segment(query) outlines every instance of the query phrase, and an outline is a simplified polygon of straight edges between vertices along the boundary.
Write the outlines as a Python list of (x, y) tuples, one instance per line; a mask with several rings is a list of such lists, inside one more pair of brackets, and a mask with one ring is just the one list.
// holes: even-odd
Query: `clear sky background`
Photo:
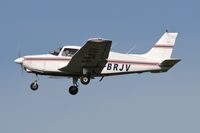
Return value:
[[(105, 132), (122, 133), (170, 133), (200, 133), (200, 73), (199, 69), (200, 63), (199, 59), (200, 19), (200, 2), (193, 0), (153, 0), (149, 1), (141, 0), (126, 0), (120, 1), (110, 0), (54, 0), (0, 0), (0, 45), (1, 50), (0, 55), (1, 59), (0, 80), (0, 132), (3, 133), (71, 133), (101, 133)], [(68, 92), (68, 88), (72, 83), (71, 79), (50, 79), (47, 77), (40, 77), (39, 83), (40, 89), (36, 92), (32, 92), (29, 87), (31, 82), (36, 79), (34, 74), (21, 73), (20, 66), (12, 62), (18, 55), (18, 50), (21, 50), (22, 55), (47, 53), (52, 50), (60, 46), (70, 44), (75, 44), (82, 46), (88, 38), (95, 37), (101, 37), (113, 40), (113, 51), (126, 52), (135, 45), (136, 47), (132, 53), (143, 53), (149, 50), (165, 31), (167, 29), (171, 32), (179, 32), (173, 56), (183, 60), (168, 72), (159, 74), (136, 74), (105, 78), (101, 83), (97, 80), (92, 80), (90, 84), (86, 86), (81, 85), (77, 96), (71, 96)]]

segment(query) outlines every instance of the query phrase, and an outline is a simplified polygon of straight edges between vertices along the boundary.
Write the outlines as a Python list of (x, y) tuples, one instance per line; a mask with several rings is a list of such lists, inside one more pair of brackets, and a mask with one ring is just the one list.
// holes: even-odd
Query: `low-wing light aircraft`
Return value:
[[(69, 89), (69, 93), (72, 95), (76, 95), (78, 92), (78, 80), (80, 80), (82, 84), (86, 85), (91, 81), (89, 80), (98, 77), (102, 77), (100, 81), (102, 80), (104, 76), (120, 75), (124, 74), (137, 73), (149, 72), (154, 73), (166, 72), (176, 64), (180, 59), (171, 58), (171, 56), (177, 35), (179, 33), (171, 33), (165, 32), (158, 42), (145, 54), (124, 54), (110, 51), (111, 47), (112, 41), (107, 39), (97, 38), (89, 39), (82, 47), (76, 46), (64, 46), (53, 51), (48, 54), (36, 55), (32, 55), (20, 57), (14, 61), (19, 64), (23, 67), (25, 71), (29, 73), (33, 73), (37, 75), (62, 76), (71, 77), (73, 81), (73, 85)], [(33, 91), (38, 89), (37, 79), (29, 86)]]

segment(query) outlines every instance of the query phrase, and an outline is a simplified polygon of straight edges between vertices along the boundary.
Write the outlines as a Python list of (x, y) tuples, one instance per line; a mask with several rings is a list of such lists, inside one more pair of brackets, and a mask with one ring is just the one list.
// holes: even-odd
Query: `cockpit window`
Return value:
[(73, 49), (65, 48), (62, 53), (62, 56), (67, 56), (71, 57), (76, 53), (78, 49)]
[(59, 48), (51, 52), (49, 53), (56, 56), (58, 56), (60, 52), (62, 49), (63, 48)]

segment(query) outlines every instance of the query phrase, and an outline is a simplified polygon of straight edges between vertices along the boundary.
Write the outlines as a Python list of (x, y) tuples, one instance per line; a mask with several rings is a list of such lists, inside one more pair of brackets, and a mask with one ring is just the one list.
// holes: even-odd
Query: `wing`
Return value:
[(97, 39), (91, 39), (86, 42), (86, 43), (71, 59), (67, 66), (64, 67), (59, 69), (59, 70), (64, 71), (68, 73), (81, 74), (83, 74), (83, 68), (88, 70), (86, 72), (92, 75), (97, 75), (101, 73), (107, 62), (107, 58), (108, 58), (112, 42), (111, 40)]

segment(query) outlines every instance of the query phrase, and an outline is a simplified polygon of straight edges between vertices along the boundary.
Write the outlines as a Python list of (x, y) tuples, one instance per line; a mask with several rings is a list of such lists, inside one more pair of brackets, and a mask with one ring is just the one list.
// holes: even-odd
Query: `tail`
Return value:
[(145, 54), (143, 55), (146, 57), (152, 58), (163, 59), (170, 59), (172, 53), (176, 38), (178, 34), (179, 33), (170, 33), (166, 32), (154, 46), (152, 49)]

